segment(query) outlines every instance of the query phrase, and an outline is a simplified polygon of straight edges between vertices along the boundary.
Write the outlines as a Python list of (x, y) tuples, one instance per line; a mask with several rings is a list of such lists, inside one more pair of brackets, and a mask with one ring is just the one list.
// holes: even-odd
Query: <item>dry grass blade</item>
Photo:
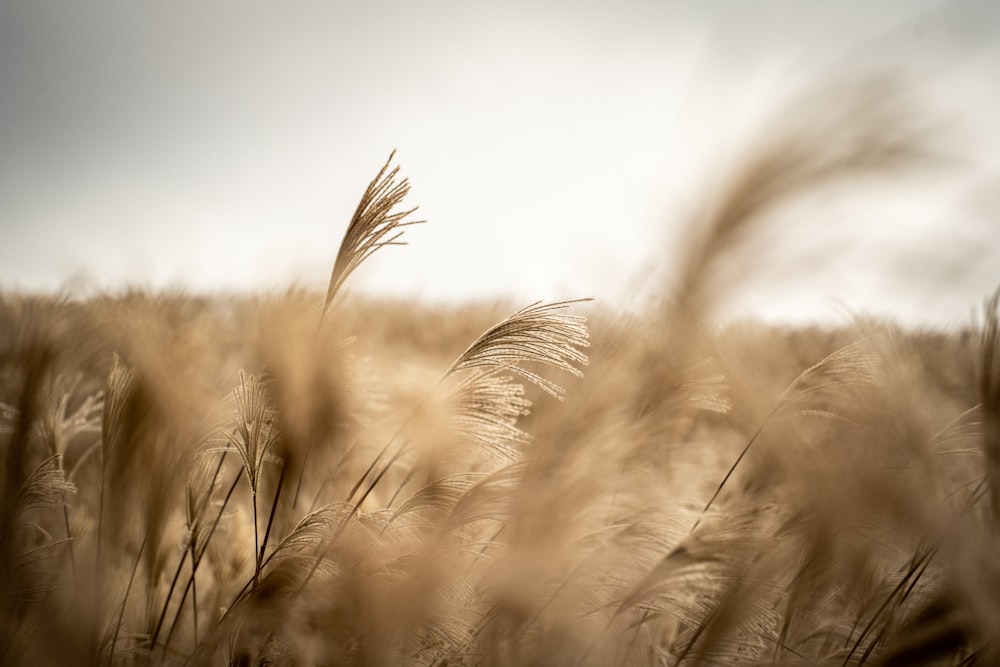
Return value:
[(248, 376), (241, 370), (239, 385), (232, 391), (236, 404), (237, 416), (232, 429), (225, 435), (241, 457), (252, 493), (256, 496), (261, 469), (265, 461), (274, 459), (269, 450), (278, 438), (276, 414), (269, 408), (264, 384), (255, 375)]
[(18, 493), (15, 505), (15, 514), (22, 514), (33, 510), (46, 509), (60, 506), (64, 503), (65, 495), (75, 493), (76, 489), (74, 485), (66, 480), (60, 464), (60, 455), (55, 454), (48, 457), (29, 474)]
[(519, 453), (517, 447), (527, 439), (526, 434), (516, 426), (518, 418), (528, 414), (531, 403), (524, 396), (524, 387), (507, 377), (486, 371), (474, 374), (461, 384), (456, 400), (456, 404), (449, 418), (451, 427), (456, 434), (474, 443), (500, 460), (509, 463), (515, 461)]
[(117, 455), (122, 449), (128, 437), (126, 418), (133, 392), (135, 377), (134, 371), (123, 364), (117, 354), (114, 356), (112, 369), (108, 377), (103, 408), (102, 429), (102, 465), (106, 471), (112, 468)]
[(968, 439), (981, 440), (983, 436), (983, 410), (980, 404), (965, 411), (940, 430), (932, 439), (937, 443), (946, 443)]
[(371, 181), (362, 197), (342, 240), (330, 279), (323, 309), (324, 316), (347, 277), (365, 260), (384, 246), (406, 244), (399, 240), (403, 235), (402, 227), (422, 223), (406, 219), (416, 211), (416, 207), (400, 211), (395, 210), (409, 192), (409, 179), (396, 180), (399, 167), (388, 170), (396, 151), (393, 151), (375, 179)]
[(488, 369), (492, 371), (510, 370), (529, 380), (554, 397), (561, 399), (564, 391), (560, 386), (518, 365), (525, 362), (541, 363), (581, 377), (582, 373), (575, 365), (587, 365), (588, 358), (579, 348), (589, 347), (589, 334), (583, 317), (560, 313), (571, 304), (589, 301), (589, 299), (546, 304), (538, 302), (520, 310), (484, 333), (456, 360), (444, 377), (469, 369)]
[[(473, 370), (477, 371), (463, 378), (448, 396), (456, 406), (452, 420), (457, 433), (485, 446), (486, 450), (503, 459), (517, 458), (514, 446), (524, 438), (515, 425), (517, 417), (524, 414), (530, 404), (521, 394), (516, 384), (494, 377), (508, 370), (529, 380), (554, 397), (561, 399), (564, 391), (561, 386), (518, 364), (537, 363), (557, 368), (581, 378), (582, 373), (574, 364), (587, 365), (587, 356), (577, 348), (589, 347), (589, 334), (584, 318), (558, 312), (572, 305), (589, 299), (548, 304), (538, 302), (515, 313), (486, 331), (457, 359), (441, 378), (442, 383), (460, 371)], [(370, 483), (358, 502), (358, 507), (407, 448), (405, 442)], [(379, 453), (348, 494), (351, 499), (387, 453), (395, 440), (395, 436)]]
[(619, 602), (615, 613), (615, 617), (633, 607), (646, 598), (651, 596), (667, 584), (672, 577), (684, 570), (697, 567), (717, 559), (711, 555), (694, 555), (687, 545), (681, 544), (674, 549), (659, 563), (638, 583), (633, 586), (631, 592)]
[(47, 438), (52, 445), (53, 453), (63, 454), (70, 442), (78, 435), (100, 433), (100, 419), (103, 406), (103, 392), (98, 392), (90, 395), (70, 414), (69, 403), (82, 379), (82, 375), (79, 374), (67, 380), (59, 379), (55, 384), (62, 389), (50, 402), (51, 408), (48, 412), (43, 424)]
[(878, 378), (880, 363), (879, 357), (868, 350), (871, 339), (862, 339), (838, 349), (799, 374), (782, 394), (776, 406), (778, 410), (800, 403), (807, 396), (839, 387), (853, 387), (874, 386)]
[(424, 487), (407, 500), (397, 509), (387, 523), (392, 524), (396, 519), (403, 515), (416, 512), (443, 512), (450, 511), (459, 501), (477, 482), (483, 478), (483, 473), (463, 473), (444, 478)]
[(71, 541), (70, 537), (47, 542), (37, 547), (30, 549), (19, 554), (9, 562), (8, 567), (11, 572), (16, 572), (19, 570), (25, 569), (51, 558), (58, 552), (61, 547), (68, 546)]
[(192, 552), (198, 559), (207, 546), (211, 518), (206, 512), (221, 485), (219, 477), (222, 460), (211, 460), (208, 452), (203, 452), (195, 457), (189, 475), (185, 495), (185, 508), (186, 520)]
[(47, 596), (61, 589), (65, 585), (59, 580), (58, 569), (52, 565), (58, 561), (58, 557), (64, 552), (64, 548), (69, 549), (72, 541), (70, 538), (46, 541), (39, 546), (20, 552), (10, 558), (5, 565), (3, 575), (0, 579), (0, 584), (9, 604), (32, 603), (37, 604), (45, 600)]
[(516, 492), (523, 481), (528, 465), (522, 461), (501, 468), (488, 475), (469, 488), (456, 503), (448, 519), (445, 530), (453, 531), (474, 522), (483, 520), (506, 521), (513, 507)]
[[(773, 417), (793, 405), (800, 403), (804, 397), (826, 389), (845, 386), (861, 386), (874, 384), (878, 368), (878, 358), (866, 351), (868, 340), (866, 339), (842, 347), (800, 373), (781, 394), (727, 472), (702, 511), (701, 515), (692, 528), (691, 533), (696, 529), (752, 446)], [(827, 416), (835, 416), (827, 410)]]
[(725, 375), (720, 374), (700, 375), (694, 374), (689, 376), (684, 376), (682, 380), (675, 385), (675, 390), (671, 395), (671, 406), (678, 412), (682, 412), (686, 409), (706, 411), (718, 414), (728, 414), (733, 405), (728, 394), (729, 388)]
[(378, 532), (369, 528), (354, 506), (347, 503), (336, 503), (318, 509), (305, 516), (289, 534), (281, 540), (267, 561), (277, 561), (293, 556), (306, 556), (310, 558), (317, 558), (313, 563), (325, 560), (331, 545), (343, 532), (349, 532), (352, 539), (360, 539), (370, 547), (378, 547)]
[[(258, 515), (258, 490), (261, 472), (264, 462), (278, 460), (270, 451), (279, 437), (276, 412), (268, 407), (268, 397), (263, 383), (255, 376), (240, 371), (240, 384), (232, 391), (237, 411), (234, 426), (226, 435), (230, 443), (239, 452), (251, 492), (255, 564), (253, 584), (255, 590), (259, 582), (263, 559), (271, 525), (270, 521), (264, 535), (263, 547), (260, 542)], [(276, 493), (280, 493), (281, 483), (280, 478)]]
[(819, 96), (814, 91), (788, 105), (787, 110), (776, 119), (776, 128), (737, 168), (714, 205), (693, 228), (698, 233), (684, 257), (675, 292), (678, 302), (695, 309), (704, 307), (708, 293), (706, 282), (722, 257), (748, 234), (752, 225), (792, 198), (827, 186), (842, 179), (890, 173), (898, 169), (927, 161), (927, 151), (912, 124), (899, 122), (903, 114), (896, 85), (881, 78), (834, 88)]

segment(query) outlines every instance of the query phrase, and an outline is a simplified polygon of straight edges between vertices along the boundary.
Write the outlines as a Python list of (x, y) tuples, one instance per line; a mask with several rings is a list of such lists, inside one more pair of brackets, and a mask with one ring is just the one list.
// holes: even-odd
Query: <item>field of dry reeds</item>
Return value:
[(918, 140), (883, 104), (880, 91), (853, 89), (834, 105), (817, 103), (807, 125), (786, 124), (742, 163), (696, 221), (673, 284), (662, 301), (635, 315), (589, 301), (434, 308), (350, 295), (345, 287), (355, 268), (414, 223), (407, 182), (389, 162), (366, 190), (337, 254), (326, 295), (295, 291), (244, 299), (128, 292), (78, 299), (7, 294), (0, 301), (0, 665), (675, 665), (680, 664), (991, 665), (1000, 658), (1000, 316), (997, 296), (985, 302), (978, 330), (918, 333), (864, 320), (838, 329), (787, 329), (750, 323), (717, 327), (706, 314), (723, 292), (716, 268), (767, 213), (798, 193), (855, 178), (878, 178), (925, 159)]

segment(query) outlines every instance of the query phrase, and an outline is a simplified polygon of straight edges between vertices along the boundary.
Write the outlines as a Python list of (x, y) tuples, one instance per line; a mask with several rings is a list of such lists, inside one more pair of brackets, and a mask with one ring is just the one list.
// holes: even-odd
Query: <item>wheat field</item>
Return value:
[(834, 181), (895, 171), (925, 159), (919, 139), (898, 124), (871, 90), (856, 90), (819, 126), (786, 126), (745, 160), (699, 220), (668, 295), (637, 315), (589, 301), (437, 307), (352, 295), (351, 272), (418, 222), (405, 180), (391, 158), (364, 194), (335, 257), (326, 295), (300, 290), (242, 298), (128, 291), (85, 298), (7, 294), (0, 297), (0, 445), (5, 460), (0, 488), (0, 663), (7, 665), (761, 665), (996, 665), (1000, 635), (1000, 299), (985, 300), (977, 328), (952, 332), (914, 331), (866, 319), (838, 329), (792, 329), (749, 322), (718, 326), (707, 315), (728, 288), (713, 276), (737, 239), (753, 234), (758, 220), (789, 197)]

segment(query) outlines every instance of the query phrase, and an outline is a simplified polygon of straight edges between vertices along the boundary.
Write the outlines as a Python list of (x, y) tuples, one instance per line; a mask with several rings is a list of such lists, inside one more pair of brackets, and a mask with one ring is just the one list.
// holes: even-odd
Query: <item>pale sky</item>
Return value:
[(324, 289), (339, 242), (360, 194), (393, 148), (425, 225), (407, 231), (408, 248), (390, 248), (351, 279), (350, 289), (439, 300), (509, 296), (518, 301), (581, 297), (634, 306), (666, 293), (686, 226), (781, 102), (837, 73), (888, 71), (905, 83), (914, 114), (934, 128), (949, 165), (933, 174), (829, 193), (783, 212), (767, 236), (725, 266), (734, 291), (720, 309), (772, 318), (845, 321), (851, 313), (878, 312), (910, 322), (946, 324), (962, 321), (1000, 282), (1000, 65), (1000, 3), (982, 1), (594, 2), (174, 2), (0, 0), (0, 288), (47, 291), (82, 283), (112, 289), (129, 284), (200, 291), (274, 289), (293, 283)]

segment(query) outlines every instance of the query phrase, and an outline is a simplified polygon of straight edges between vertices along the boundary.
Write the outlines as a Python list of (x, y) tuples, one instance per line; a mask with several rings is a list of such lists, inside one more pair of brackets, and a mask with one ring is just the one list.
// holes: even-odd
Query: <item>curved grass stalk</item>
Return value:
[[(564, 391), (561, 386), (520, 365), (524, 363), (543, 364), (582, 378), (582, 373), (577, 366), (588, 364), (588, 357), (579, 349), (589, 347), (589, 334), (584, 317), (569, 315), (559, 312), (573, 304), (587, 302), (591, 299), (581, 299), (546, 304), (538, 302), (518, 311), (486, 331), (456, 359), (439, 380), (438, 387), (450, 377), (464, 371), (477, 371), (464, 378), (452, 391), (459, 410), (455, 420), (460, 432), (477, 434), (474, 438), (494, 443), (506, 440), (516, 441), (523, 437), (514, 424), (517, 417), (525, 413), (529, 404), (512, 384), (496, 377), (498, 373), (511, 372), (528, 380), (557, 399), (562, 399)], [(412, 418), (411, 414), (390, 441), (385, 445), (355, 484), (347, 498), (348, 503), (388, 451)], [(403, 454), (405, 442), (362, 495), (366, 498), (391, 465)]]
[(255, 587), (259, 581), (261, 564), (257, 507), (257, 497), (261, 471), (264, 461), (276, 459), (269, 451), (279, 437), (276, 415), (267, 405), (267, 398), (263, 383), (255, 375), (247, 376), (241, 371), (239, 375), (240, 383), (233, 391), (238, 417), (231, 432), (227, 433), (226, 437), (240, 455), (251, 491), (254, 529)]
[(782, 393), (775, 402), (727, 472), (688, 533), (694, 532), (752, 446), (757, 440), (772, 418), (807, 395), (829, 388), (846, 385), (868, 386), (875, 382), (878, 365), (877, 358), (862, 349), (870, 340), (864, 339), (840, 348), (799, 374)]
[(359, 203), (344, 235), (332, 270), (321, 316), (321, 322), (347, 278), (355, 269), (382, 247), (394, 245), (406, 245), (400, 239), (404, 233), (401, 228), (425, 222), (406, 219), (418, 209), (396, 210), (410, 190), (408, 178), (397, 181), (399, 166), (388, 169), (395, 155), (393, 150), (388, 159), (375, 178), (370, 182)]

